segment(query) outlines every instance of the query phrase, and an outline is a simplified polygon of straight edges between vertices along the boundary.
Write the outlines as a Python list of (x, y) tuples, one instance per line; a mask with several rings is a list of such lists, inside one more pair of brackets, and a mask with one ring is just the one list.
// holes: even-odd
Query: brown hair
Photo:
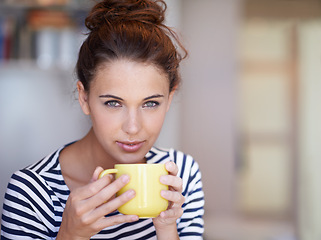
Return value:
[[(123, 58), (135, 61), (152, 64), (160, 69), (167, 74), (170, 84), (170, 92), (180, 84), (180, 77), (178, 69), (180, 61), (187, 56), (187, 52), (178, 39), (176, 33), (164, 24), (165, 13), (167, 6), (163, 0), (104, 0), (94, 6), (85, 21), (86, 27), (90, 30), (87, 38), (81, 46), (76, 67), (78, 78), (82, 83), (86, 91), (89, 91), (89, 86), (95, 75), (97, 68), (103, 63)], [(183, 54), (180, 53), (177, 48), (181, 50)]]

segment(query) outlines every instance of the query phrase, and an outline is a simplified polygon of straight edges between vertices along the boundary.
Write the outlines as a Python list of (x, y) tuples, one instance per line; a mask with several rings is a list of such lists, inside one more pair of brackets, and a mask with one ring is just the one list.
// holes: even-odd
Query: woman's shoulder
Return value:
[(21, 170), (27, 170), (35, 172), (39, 174), (40, 174), (49, 170), (50, 169), (56, 168), (59, 167), (59, 157), (61, 150), (65, 147), (62, 147), (52, 152), (38, 161), (30, 165), (23, 169)]
[(10, 187), (20, 192), (29, 192), (31, 189), (31, 192), (38, 193), (38, 195), (44, 195), (40, 192), (45, 191), (52, 191), (51, 186), (54, 184), (64, 185), (59, 163), (59, 154), (63, 147), (62, 147), (57, 150), (49, 154), (45, 157), (38, 161), (28, 166), (13, 173), (10, 180), (8, 187), (10, 190)]
[[(69, 195), (69, 191), (63, 180), (59, 164), (59, 153), (63, 147), (48, 155), (39, 161), (13, 173), (8, 184), (5, 196), (5, 203), (9, 205), (12, 202), (23, 202), (24, 205), (30, 205), (34, 208), (41, 208), (37, 203), (41, 203), (46, 207), (48, 211), (52, 212), (54, 207), (59, 205), (65, 202), (68, 195)], [(52, 204), (54, 202), (58, 203), (60, 204)]]
[(19, 171), (30, 171), (42, 176), (49, 175), (47, 174), (61, 175), (61, 171), (60, 160), (62, 150), (63, 150), (67, 147), (76, 142), (73, 142), (63, 145), (47, 155), (40, 160), (32, 164), (21, 170)]

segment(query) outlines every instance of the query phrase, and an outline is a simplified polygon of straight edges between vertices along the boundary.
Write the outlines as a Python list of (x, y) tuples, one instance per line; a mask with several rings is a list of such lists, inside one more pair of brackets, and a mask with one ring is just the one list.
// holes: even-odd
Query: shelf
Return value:
[(62, 0), (53, 2), (60, 2), (61, 4), (37, 4), (43, 0), (33, 1), (14, 1), (16, 0), (6, 1), (0, 0), (0, 62), (5, 62), (19, 60), (29, 60), (37, 62), (42, 66), (62, 65), (73, 63), (76, 57), (85, 32), (84, 20), (93, 2), (89, 1), (77, 1), (73, 0), (69, 1), (64, 0), (67, 3), (62, 5)]
[(0, 12), (6, 13), (7, 12), (23, 11), (27, 11), (35, 9), (50, 10), (58, 10), (70, 12), (75, 12), (73, 11), (80, 12), (87, 12), (93, 5), (94, 4), (90, 1), (67, 1), (59, 3), (59, 1), (55, 1), (55, 3), (41, 3), (41, 1), (7, 1), (1, 2), (1, 0), (0, 1)]

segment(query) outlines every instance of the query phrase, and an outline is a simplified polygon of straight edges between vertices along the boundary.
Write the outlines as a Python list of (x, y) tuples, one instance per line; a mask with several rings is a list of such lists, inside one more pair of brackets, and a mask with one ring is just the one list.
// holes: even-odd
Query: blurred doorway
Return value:
[(297, 0), (286, 1), (266, 0), (246, 0), (244, 7), (245, 18), (240, 35), (240, 60), (241, 64), (240, 79), (240, 146), (237, 179), (237, 210), (243, 216), (249, 216), (274, 221), (278, 219), (292, 226), (299, 240), (316, 240), (321, 238), (321, 215), (319, 204), (321, 200), (321, 189), (319, 185), (321, 178), (318, 170), (321, 166), (321, 149), (319, 145), (321, 137), (321, 111), (318, 106), (321, 99), (321, 2), (312, 0), (303, 1)]
[(297, 70), (296, 66), (297, 60), (296, 27), (291, 21), (268, 21), (255, 19), (245, 21), (241, 36), (241, 64), (240, 99), (241, 119), (240, 123), (241, 159), (238, 186), (239, 191), (238, 208), (243, 214), (249, 215), (275, 217), (289, 219), (293, 216), (293, 192), (295, 165), (297, 155), (295, 146), (297, 137), (296, 127), (297, 111)]

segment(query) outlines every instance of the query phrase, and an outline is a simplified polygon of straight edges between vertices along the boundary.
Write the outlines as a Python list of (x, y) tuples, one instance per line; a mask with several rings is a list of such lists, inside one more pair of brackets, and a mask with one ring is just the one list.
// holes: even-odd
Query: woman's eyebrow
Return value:
[[(98, 97), (103, 98), (111, 98), (116, 99), (122, 101), (123, 101), (123, 99), (117, 96), (112, 95), (108, 94), (104, 95), (101, 95)], [(165, 96), (160, 94), (154, 94), (156, 95), (152, 95), (143, 99), (145, 101), (151, 99), (157, 98), (161, 98)]]
[(160, 94), (156, 94), (145, 98), (144, 97), (144, 101), (155, 98), (161, 98), (165, 96)]
[(101, 95), (98, 97), (103, 98), (112, 98), (117, 99), (123, 101), (123, 99), (119, 97), (112, 95), (109, 94), (105, 95)]

